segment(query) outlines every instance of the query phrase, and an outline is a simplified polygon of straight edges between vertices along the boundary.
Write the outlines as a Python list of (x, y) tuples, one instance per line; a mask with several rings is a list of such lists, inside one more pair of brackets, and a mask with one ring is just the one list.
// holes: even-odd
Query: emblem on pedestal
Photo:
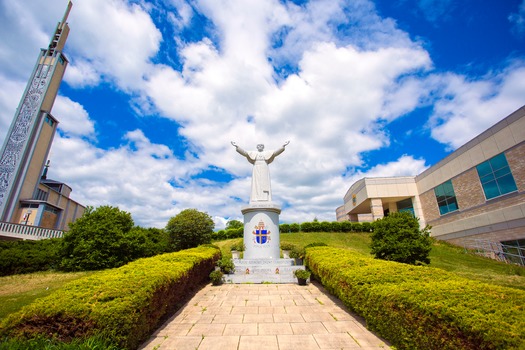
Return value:
[(254, 227), (256, 229), (252, 232), (254, 236), (254, 242), (258, 244), (264, 244), (270, 241), (271, 239), (270, 235), (271, 233), (269, 230), (265, 229), (265, 225), (263, 221), (260, 221), (258, 225)]

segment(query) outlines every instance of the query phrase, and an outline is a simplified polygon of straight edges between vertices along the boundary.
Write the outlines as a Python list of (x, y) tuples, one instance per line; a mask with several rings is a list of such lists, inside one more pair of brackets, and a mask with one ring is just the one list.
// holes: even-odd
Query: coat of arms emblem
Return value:
[(263, 221), (260, 221), (258, 225), (254, 227), (256, 229), (252, 232), (254, 236), (254, 242), (258, 244), (264, 244), (270, 241), (271, 239), (270, 235), (271, 233), (269, 230), (265, 229), (265, 225)]

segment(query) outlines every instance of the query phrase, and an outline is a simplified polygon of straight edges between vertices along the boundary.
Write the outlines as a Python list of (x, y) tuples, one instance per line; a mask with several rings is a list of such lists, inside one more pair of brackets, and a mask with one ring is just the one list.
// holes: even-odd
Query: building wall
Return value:
[(525, 143), (513, 148), (506, 152), (506, 157), (514, 177), (519, 192), (525, 192)]
[(453, 241), (457, 243), (473, 239), (489, 239), (497, 241), (511, 240), (525, 237), (525, 193), (524, 189), (525, 169), (525, 141), (504, 152), (518, 189), (517, 192), (508, 193), (486, 201), (476, 168), (474, 167), (451, 179), (454, 189), (459, 210), (442, 215), (439, 214), (436, 198), (433, 188), (420, 196), (428, 224), (432, 226), (432, 235), (437, 238)]

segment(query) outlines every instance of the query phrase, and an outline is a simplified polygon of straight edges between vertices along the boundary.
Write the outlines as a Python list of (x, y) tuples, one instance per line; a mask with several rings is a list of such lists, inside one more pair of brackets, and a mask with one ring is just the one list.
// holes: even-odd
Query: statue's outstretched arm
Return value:
[(236, 148), (236, 151), (250, 160), (248, 155), (246, 151), (237, 145), (236, 142), (232, 141), (231, 140), (231, 144)]
[(279, 155), (285, 151), (285, 147), (290, 143), (290, 141), (286, 141), (283, 145), (283, 146), (276, 150), (275, 150), (271, 156), (267, 161), (268, 164), (272, 162), (273, 161), (275, 157)]

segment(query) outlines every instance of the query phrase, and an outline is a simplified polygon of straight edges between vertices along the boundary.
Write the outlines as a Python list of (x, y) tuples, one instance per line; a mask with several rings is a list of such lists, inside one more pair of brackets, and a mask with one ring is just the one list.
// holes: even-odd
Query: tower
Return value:
[[(62, 52), (69, 32), (69, 27), (66, 21), (72, 6), (69, 2), (62, 21), (58, 23), (47, 50), (42, 48), (5, 139), (0, 155), (0, 221), (15, 222), (20, 222), (22, 208), (21, 201), (37, 201), (44, 202), (48, 201), (48, 197), (41, 187), (41, 176), (56, 130), (58, 122), (51, 114), (51, 110), (57, 95), (68, 61)], [(55, 209), (60, 210), (59, 204), (51, 204)], [(31, 211), (24, 213), (28, 218)], [(38, 207), (40, 203), (35, 203), (31, 205)], [(54, 223), (53, 226), (61, 226)]]

